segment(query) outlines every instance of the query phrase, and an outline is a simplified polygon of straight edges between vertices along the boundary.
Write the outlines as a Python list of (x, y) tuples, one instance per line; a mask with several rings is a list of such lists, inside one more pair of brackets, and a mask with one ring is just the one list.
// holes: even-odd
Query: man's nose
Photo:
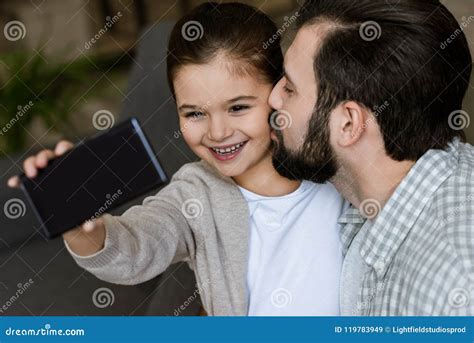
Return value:
[(284, 79), (280, 79), (278, 83), (275, 85), (270, 94), (268, 101), (269, 106), (276, 110), (277, 110), (281, 109), (283, 105), (283, 101), (281, 96), (282, 84), (282, 80)]

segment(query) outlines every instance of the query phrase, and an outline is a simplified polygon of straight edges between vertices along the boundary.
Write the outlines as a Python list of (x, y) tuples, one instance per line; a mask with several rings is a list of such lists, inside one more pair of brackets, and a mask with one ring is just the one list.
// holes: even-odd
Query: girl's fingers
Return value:
[[(48, 165), (48, 161), (55, 157), (63, 154), (74, 147), (74, 144), (65, 140), (61, 140), (56, 146), (54, 151), (50, 150), (44, 150), (40, 151), (37, 155), (26, 158), (23, 163), (23, 167), (26, 177), (32, 178), (36, 176), (39, 168), (40, 169), (44, 168)], [(20, 178), (17, 176), (13, 176), (7, 182), (8, 186), (12, 188), (16, 188), (20, 186)]]
[(74, 146), (74, 144), (68, 141), (64, 140), (63, 140), (56, 144), (55, 150), (54, 152), (56, 156), (58, 156), (62, 155), (69, 150), (71, 150)]
[(37, 170), (35, 160), (36, 162), (36, 156), (29, 156), (23, 163), (23, 165), (24, 171), (27, 177), (32, 178), (36, 176)]
[(24, 170), (26, 175), (30, 178), (37, 176), (37, 169), (41, 169), (46, 167), (49, 159), (55, 158), (53, 151), (49, 150), (42, 150), (35, 156), (31, 156), (26, 159), (23, 164)]
[[(37, 170), (46, 167), (48, 163), (48, 161), (56, 156), (59, 156), (63, 154), (74, 146), (71, 142), (63, 140), (58, 143), (55, 148), (54, 152), (50, 150), (44, 150), (40, 152), (35, 156), (30, 156), (24, 161), (23, 166), (25, 173), (27, 177), (32, 178), (37, 175)], [(14, 183), (14, 181), (11, 182)]]
[(49, 160), (55, 157), (55, 155), (53, 151), (51, 150), (44, 150), (40, 152), (39, 152), (36, 157), (35, 164), (36, 168), (41, 169), (46, 167), (48, 163)]
[(18, 176), (14, 176), (10, 178), (9, 178), (8, 182), (8, 186), (12, 188), (18, 188), (20, 185), (20, 178)]

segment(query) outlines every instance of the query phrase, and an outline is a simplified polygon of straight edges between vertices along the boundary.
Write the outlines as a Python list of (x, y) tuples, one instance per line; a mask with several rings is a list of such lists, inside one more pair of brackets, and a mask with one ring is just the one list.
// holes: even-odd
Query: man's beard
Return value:
[(330, 140), (328, 120), (322, 115), (318, 113), (314, 113), (311, 119), (306, 137), (302, 145), (296, 151), (292, 151), (286, 148), (284, 144), (284, 139), (281, 131), (275, 130), (278, 142), (273, 142), (273, 149), (272, 162), (274, 167), (279, 174), (291, 180), (307, 180), (319, 183), (325, 183), (335, 176), (338, 169), (338, 165), (332, 148), (330, 144)]

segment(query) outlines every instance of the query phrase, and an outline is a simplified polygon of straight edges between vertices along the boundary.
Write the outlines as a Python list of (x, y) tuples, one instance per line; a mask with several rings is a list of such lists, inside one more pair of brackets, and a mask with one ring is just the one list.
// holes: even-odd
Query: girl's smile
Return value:
[(248, 141), (246, 141), (235, 144), (223, 146), (211, 147), (209, 149), (215, 158), (220, 161), (228, 161), (232, 160), (237, 157), (244, 147), (245, 145)]

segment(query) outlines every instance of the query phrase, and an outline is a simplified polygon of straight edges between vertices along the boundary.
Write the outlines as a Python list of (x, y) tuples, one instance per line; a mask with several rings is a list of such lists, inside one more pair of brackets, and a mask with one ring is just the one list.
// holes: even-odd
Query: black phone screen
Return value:
[(49, 161), (48, 166), (40, 171), (36, 177), (31, 180), (22, 174), (22, 186), (33, 207), (41, 223), (47, 237), (52, 238), (91, 219), (95, 218), (108, 211), (150, 190), (163, 184), (167, 181), (166, 175), (136, 118), (132, 118), (102, 133), (81, 142), (64, 155)]

